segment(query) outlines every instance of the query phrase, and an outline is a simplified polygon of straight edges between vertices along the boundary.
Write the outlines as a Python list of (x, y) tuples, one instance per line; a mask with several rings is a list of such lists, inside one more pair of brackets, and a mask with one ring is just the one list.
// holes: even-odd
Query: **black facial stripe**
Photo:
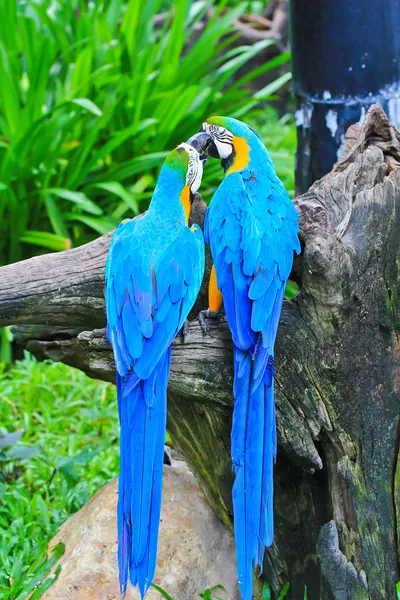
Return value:
[(231, 141), (233, 137), (233, 135), (226, 129), (214, 124), (210, 124), (208, 127), (208, 131), (212, 138), (222, 142), (225, 140)]
[(213, 134), (212, 137), (221, 141), (225, 140), (225, 139), (230, 141), (232, 139), (232, 135), (229, 132), (225, 131), (224, 132)]
[(187, 177), (187, 183), (190, 185), (194, 182), (197, 176), (198, 172), (198, 165), (197, 160), (190, 161), (190, 158), (189, 160), (188, 170)]

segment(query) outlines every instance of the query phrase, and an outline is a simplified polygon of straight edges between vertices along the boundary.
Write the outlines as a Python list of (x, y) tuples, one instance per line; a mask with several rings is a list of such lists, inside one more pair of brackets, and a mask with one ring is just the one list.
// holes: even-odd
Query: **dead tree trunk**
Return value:
[[(285, 302), (277, 342), (277, 407), (279, 455), (275, 473), (276, 538), (266, 557), (264, 573), (276, 592), (286, 580), (292, 582), (288, 598), (302, 600), (306, 583), (310, 600), (394, 600), (396, 582), (399, 578), (398, 520), (400, 516), (400, 461), (399, 456), (400, 372), (399, 307), (400, 289), (400, 135), (392, 128), (380, 106), (373, 106), (363, 125), (350, 131), (347, 156), (325, 178), (313, 185), (309, 192), (297, 198), (304, 249), (302, 260), (302, 289), (293, 302)], [(104, 337), (103, 271), (110, 235), (90, 244), (67, 252), (39, 257), (0, 269), (0, 324), (24, 324), (16, 330), (19, 339), (36, 355), (61, 360), (102, 379), (113, 380), (114, 370), (110, 348)], [(229, 526), (231, 521), (229, 441), (232, 401), (232, 358), (229, 332), (225, 324), (212, 324), (209, 336), (204, 339), (196, 322), (192, 322), (186, 343), (175, 340), (169, 394), (168, 425), (174, 439), (201, 482), (214, 509)]]

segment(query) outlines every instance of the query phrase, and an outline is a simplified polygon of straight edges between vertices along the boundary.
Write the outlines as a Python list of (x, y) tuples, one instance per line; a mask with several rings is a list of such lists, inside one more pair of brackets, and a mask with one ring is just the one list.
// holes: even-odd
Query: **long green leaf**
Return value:
[(134, 215), (137, 215), (139, 212), (138, 204), (134, 196), (130, 193), (118, 182), (114, 181), (104, 182), (93, 185), (94, 188), (104, 190), (116, 195), (118, 197), (122, 199), (129, 208), (133, 211)]
[(239, 118), (250, 111), (250, 109), (254, 107), (260, 102), (268, 99), (277, 91), (291, 79), (291, 73), (286, 73), (281, 76), (263, 88), (255, 94), (254, 93), (253, 99), (240, 109), (234, 112), (234, 117)]
[(54, 230), (55, 234), (61, 237), (66, 238), (68, 237), (68, 232), (66, 227), (64, 223), (63, 214), (50, 194), (44, 194), (46, 208), (47, 210), (47, 215)]
[(258, 100), (265, 100), (281, 88), (286, 83), (291, 80), (291, 73), (289, 72), (284, 74), (254, 94), (254, 98)]
[(159, 586), (153, 583), (150, 586), (160, 593), (162, 597), (166, 600), (173, 600), (173, 598), (164, 590)]
[(57, 580), (63, 566), (59, 565), (55, 569), (54, 573), (49, 576), (46, 580), (42, 582), (31, 596), (29, 600), (37, 600), (42, 597), (45, 592), (50, 589), (50, 588), (55, 582)]
[(268, 582), (264, 582), (263, 586), (262, 595), (262, 600), (271, 600), (271, 590), (270, 586)]
[(12, 136), (17, 130), (21, 115), (19, 96), (17, 88), (17, 84), (19, 73), (13, 72), (12, 65), (6, 50), (2, 42), (0, 40), (0, 107), (4, 113), (8, 131), (8, 135)]
[[(50, 571), (63, 555), (65, 551), (65, 545), (60, 541), (53, 549), (51, 556), (43, 561), (40, 567), (35, 574), (34, 578), (29, 583), (21, 594), (19, 594), (15, 600), (25, 600), (30, 593), (37, 588), (35, 592), (39, 593), (41, 584)], [(53, 575), (49, 578), (52, 585), (57, 578), (61, 569), (61, 565), (59, 565)], [(32, 595), (29, 600), (35, 600), (34, 595)], [(50, 587), (47, 583), (48, 587), (42, 590), (44, 591)], [(36, 598), (40, 598), (40, 595), (36, 595)]]
[(24, 234), (20, 236), (19, 240), (24, 243), (42, 247), (57, 251), (68, 250), (71, 246), (71, 240), (49, 232), (31, 230), (27, 230)]
[(290, 587), (290, 583), (288, 582), (286, 582), (281, 591), (279, 595), (277, 600), (283, 600), (286, 598), (287, 594), (288, 591)]
[(71, 103), (79, 106), (87, 111), (93, 115), (101, 117), (103, 113), (102, 112), (94, 102), (87, 98), (75, 98), (71, 100)]
[(175, 79), (178, 69), (181, 55), (184, 43), (184, 35), (187, 6), (187, 0), (175, 0), (173, 9), (174, 13), (171, 27), (168, 38), (168, 43), (164, 51), (161, 67), (161, 71), (159, 79), (160, 88), (166, 85), (171, 85)]
[(117, 220), (110, 217), (94, 217), (86, 216), (81, 214), (65, 213), (65, 219), (68, 221), (73, 221), (82, 223), (98, 233), (98, 234), (103, 235), (111, 231), (115, 228), (117, 224)]
[(116, 180), (123, 180), (140, 173), (161, 165), (168, 153), (169, 152), (155, 152), (150, 154), (141, 156), (125, 162), (123, 165), (118, 165), (115, 167), (110, 169), (109, 174)]
[(42, 191), (42, 194), (50, 194), (58, 197), (73, 203), (79, 206), (86, 212), (96, 215), (101, 215), (103, 211), (82, 192), (77, 192), (60, 188), (49, 188)]

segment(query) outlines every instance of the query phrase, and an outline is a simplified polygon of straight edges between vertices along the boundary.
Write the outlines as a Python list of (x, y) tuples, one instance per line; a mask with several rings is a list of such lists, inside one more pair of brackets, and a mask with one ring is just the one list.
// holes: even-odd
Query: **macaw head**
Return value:
[(205, 161), (194, 147), (186, 143), (182, 143), (169, 154), (165, 162), (172, 168), (180, 173), (184, 182), (184, 186), (188, 188), (192, 195), (199, 189), (201, 183), (203, 172), (203, 166)]
[(207, 134), (203, 134), (202, 138), (192, 144), (187, 142), (180, 144), (171, 152), (167, 156), (161, 171), (157, 186), (159, 190), (165, 190), (168, 192), (164, 197), (179, 197), (185, 213), (186, 221), (189, 220), (190, 210), (194, 195), (198, 191), (202, 179), (204, 164), (208, 155), (201, 151), (205, 137), (208, 143), (210, 139)]
[(202, 132), (208, 134), (212, 140), (207, 149), (208, 154), (215, 158), (220, 158), (226, 172), (237, 171), (246, 167), (250, 161), (250, 154), (254, 159), (260, 152), (263, 156), (266, 152), (265, 147), (261, 139), (253, 129), (240, 120), (230, 117), (215, 116), (208, 119), (203, 123)]

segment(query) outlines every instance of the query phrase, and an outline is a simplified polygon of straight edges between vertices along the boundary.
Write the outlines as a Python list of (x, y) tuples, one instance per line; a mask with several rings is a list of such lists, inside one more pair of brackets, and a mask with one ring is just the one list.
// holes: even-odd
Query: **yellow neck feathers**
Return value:
[(249, 156), (250, 148), (245, 138), (236, 136), (234, 136), (232, 142), (234, 148), (235, 154), (233, 163), (227, 171), (225, 175), (227, 175), (233, 172), (239, 171), (247, 166), (249, 162)]
[[(250, 148), (245, 138), (236, 136), (234, 136), (232, 142), (235, 154), (233, 163), (224, 175), (239, 171), (247, 166), (250, 160), (249, 156)], [(180, 195), (180, 199), (184, 212), (186, 221), (188, 224), (191, 209), (190, 194), (190, 185), (185, 185)]]
[(181, 204), (182, 204), (185, 215), (186, 222), (187, 224), (190, 216), (191, 207), (190, 196), (190, 187), (189, 185), (185, 185), (180, 195)]

